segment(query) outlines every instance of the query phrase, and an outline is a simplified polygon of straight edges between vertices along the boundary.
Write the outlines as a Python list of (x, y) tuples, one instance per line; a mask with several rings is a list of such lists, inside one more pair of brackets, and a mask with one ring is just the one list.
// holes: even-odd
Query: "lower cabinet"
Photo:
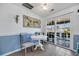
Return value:
[(57, 38), (57, 45), (60, 46), (68, 48), (70, 47), (70, 40), (69, 40), (62, 38)]

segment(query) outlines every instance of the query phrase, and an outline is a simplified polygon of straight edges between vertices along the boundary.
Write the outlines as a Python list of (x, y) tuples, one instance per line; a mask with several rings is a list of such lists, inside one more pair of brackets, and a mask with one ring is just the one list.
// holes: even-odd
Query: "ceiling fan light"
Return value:
[(44, 8), (42, 9), (47, 10), (47, 7), (45, 6), (42, 7)]
[(47, 3), (43, 3), (41, 6), (43, 10), (47, 10), (48, 8)]

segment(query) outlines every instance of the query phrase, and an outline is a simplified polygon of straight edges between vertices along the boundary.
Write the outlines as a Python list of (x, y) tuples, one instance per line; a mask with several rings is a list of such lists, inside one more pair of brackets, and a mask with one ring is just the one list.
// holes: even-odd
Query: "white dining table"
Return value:
[(33, 35), (31, 36), (32, 40), (38, 40), (38, 45), (35, 45), (37, 46), (33, 49), (36, 50), (38, 46), (39, 47), (43, 50), (44, 50), (43, 44), (39, 41), (43, 40), (47, 40), (47, 36), (45, 35)]

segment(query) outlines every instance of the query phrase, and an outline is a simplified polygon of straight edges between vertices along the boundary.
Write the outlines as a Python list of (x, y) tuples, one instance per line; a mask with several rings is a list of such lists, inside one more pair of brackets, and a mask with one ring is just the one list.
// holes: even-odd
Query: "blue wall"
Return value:
[(73, 40), (74, 46), (73, 44), (75, 51), (77, 47), (77, 41), (79, 44), (79, 35), (74, 35), (74, 42)]
[[(3, 36), (0, 36), (0, 55), (2, 55), (6, 53), (9, 53), (10, 52), (21, 48), (21, 41), (22, 39), (24, 43), (25, 42), (32, 41), (31, 36), (33, 34), (21, 33), (21, 36), (20, 34), (16, 35)], [(20, 41), (20, 39), (21, 39), (21, 40)]]
[(21, 40), (24, 42), (31, 42), (32, 38), (31, 40), (31, 35), (33, 34), (23, 33), (21, 35)]
[(20, 36), (18, 35), (11, 35), (9, 36), (0, 36), (0, 55), (2, 55), (9, 52), (19, 49), (20, 49)]
[(37, 45), (38, 44), (38, 40), (32, 40), (31, 35), (32, 35), (34, 34), (22, 33), (21, 32), (21, 37), (20, 37), (22, 42), (24, 43), (25, 42), (32, 42), (34, 44), (32, 45)]

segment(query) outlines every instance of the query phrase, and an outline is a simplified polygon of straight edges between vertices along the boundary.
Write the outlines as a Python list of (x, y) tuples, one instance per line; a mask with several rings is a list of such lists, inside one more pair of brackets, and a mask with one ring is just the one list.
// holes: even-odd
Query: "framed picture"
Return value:
[(41, 21), (39, 19), (33, 18), (29, 16), (23, 15), (23, 27), (27, 27), (40, 28), (41, 26)]

